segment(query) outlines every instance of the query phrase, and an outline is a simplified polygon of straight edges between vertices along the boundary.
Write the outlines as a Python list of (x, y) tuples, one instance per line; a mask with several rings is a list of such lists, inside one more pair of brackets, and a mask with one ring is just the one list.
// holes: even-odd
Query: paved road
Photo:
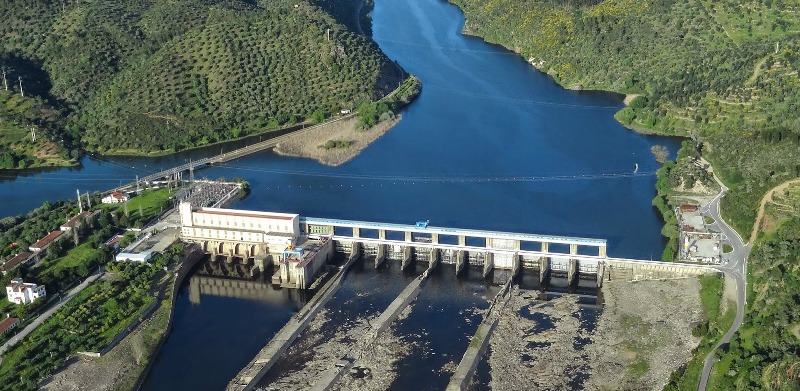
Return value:
[(56, 304), (33, 320), (30, 324), (19, 332), (0, 347), (0, 355), (4, 354), (7, 350), (29, 334), (42, 323), (55, 313), (60, 307), (69, 302), (72, 298), (83, 290), (91, 283), (95, 281), (104, 274), (100, 272), (96, 272), (86, 279), (80, 284), (74, 288)]
[(708, 226), (722, 234), (723, 241), (727, 241), (733, 248), (732, 252), (723, 255), (721, 264), (718, 268), (723, 272), (726, 279), (733, 279), (736, 286), (736, 315), (732, 325), (706, 357), (698, 386), (698, 391), (705, 391), (710, 373), (716, 360), (715, 352), (722, 344), (727, 344), (742, 324), (744, 316), (746, 300), (746, 283), (747, 271), (746, 262), (752, 247), (752, 243), (745, 244), (738, 233), (725, 223), (720, 214), (720, 201), (729, 189), (717, 179), (721, 189), (720, 193), (708, 204), (701, 207), (699, 211), (712, 217), (716, 221)]

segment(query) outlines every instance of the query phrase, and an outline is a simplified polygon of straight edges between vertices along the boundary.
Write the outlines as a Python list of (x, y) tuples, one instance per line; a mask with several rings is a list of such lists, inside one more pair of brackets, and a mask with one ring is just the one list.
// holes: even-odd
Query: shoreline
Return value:
[[(489, 44), (501, 47), (517, 55), (539, 72), (547, 76), (560, 87), (566, 90), (577, 91), (596, 91), (616, 94), (621, 96), (623, 105), (627, 108), (631, 101), (637, 97), (644, 95), (639, 93), (624, 93), (610, 89), (585, 89), (578, 85), (568, 86), (558, 80), (549, 72), (542, 67), (546, 63), (541, 59), (537, 62), (527, 59), (518, 51), (508, 47), (500, 43), (489, 41), (484, 37), (471, 32), (469, 28), (469, 20), (463, 9), (453, 0), (448, 0), (449, 3), (457, 7), (464, 17), (464, 23), (460, 33), (465, 36), (480, 39)], [(627, 129), (634, 132), (645, 135), (652, 135), (670, 137), (670, 135), (644, 128), (624, 124), (616, 118), (617, 114), (621, 109), (614, 113), (614, 120)]]
[[(314, 131), (290, 135), (288, 140), (277, 144), (273, 149), (276, 154), (283, 156), (313, 159), (324, 165), (334, 167), (342, 165), (356, 157), (367, 147), (387, 133), (402, 120), (403, 116), (399, 115), (391, 119), (383, 121), (368, 129), (364, 130), (356, 130), (357, 118), (352, 118), (318, 127)], [(329, 140), (349, 141), (350, 145), (344, 148), (335, 148), (325, 149), (322, 145)]]

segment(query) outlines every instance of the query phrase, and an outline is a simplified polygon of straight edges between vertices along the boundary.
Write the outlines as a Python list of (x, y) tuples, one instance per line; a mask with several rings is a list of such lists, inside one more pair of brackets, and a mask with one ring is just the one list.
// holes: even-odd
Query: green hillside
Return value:
[[(375, 100), (397, 85), (397, 69), (370, 40), (355, 33), (319, 7), (304, 1), (171, 0), (107, 0), (56, 2), (41, 0), (11, 0), (0, 3), (0, 26), (0, 48), (5, 54), (26, 60), (43, 75), (49, 88), (38, 97), (67, 114), (62, 132), (79, 140), (82, 148), (103, 153), (163, 153), (239, 137), (292, 123), (321, 112), (329, 115), (367, 100)], [(23, 84), (42, 78), (24, 77), (31, 67), (11, 67), (10, 80), (23, 76)]]
[(800, 0), (722, 1), (702, 0), (680, 1), (652, 0), (453, 0), (466, 12), (467, 20), (466, 31), (515, 50), (567, 88), (600, 89), (643, 95), (616, 116), (622, 123), (641, 131), (672, 135), (695, 136), (702, 144), (703, 155), (711, 161), (733, 192), (724, 200), (726, 215), (741, 233), (752, 227), (757, 201), (766, 189), (783, 180), (800, 174), (800, 83), (797, 76), (800, 63)]

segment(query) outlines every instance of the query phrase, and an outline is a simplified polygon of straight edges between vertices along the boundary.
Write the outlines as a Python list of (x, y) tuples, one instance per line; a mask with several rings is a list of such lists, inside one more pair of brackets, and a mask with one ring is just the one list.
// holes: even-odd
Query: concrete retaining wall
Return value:
[(165, 333), (159, 342), (156, 348), (148, 359), (148, 363), (146, 368), (140, 375), (132, 390), (139, 390), (147, 377), (155, 361), (155, 357), (157, 356), (167, 339), (171, 329), (174, 317), (175, 303), (181, 285), (188, 274), (203, 257), (203, 251), (196, 245), (189, 245), (187, 248), (188, 252), (186, 254), (178, 272), (174, 283), (171, 297), (170, 310)]
[(630, 261), (608, 260), (603, 275), (603, 280), (626, 280), (624, 281), (679, 278), (692, 277), (712, 273), (719, 273), (719, 271), (711, 267), (699, 265), (673, 264), (662, 262), (642, 262)]

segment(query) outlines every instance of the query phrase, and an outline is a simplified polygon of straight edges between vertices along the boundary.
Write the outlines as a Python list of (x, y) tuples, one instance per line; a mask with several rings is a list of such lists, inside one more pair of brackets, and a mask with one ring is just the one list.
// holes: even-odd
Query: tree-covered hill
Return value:
[[(39, 97), (68, 114), (62, 133), (76, 136), (86, 149), (107, 153), (134, 153), (167, 152), (238, 137), (307, 118), (313, 113), (331, 114), (380, 97), (397, 84), (397, 69), (369, 39), (359, 35), (338, 22), (321, 8), (306, 1), (275, 0), (267, 1), (221, 0), (96, 0), (92, 1), (8, 0), (0, 5), (0, 50), (39, 67), (52, 87)], [(2, 63), (10, 71), (9, 78), (14, 80), (28, 70)], [(34, 81), (23, 77), (23, 85)]]
[(800, 2), (792, 0), (544, 0), (452, 0), (464, 10), (467, 18), (466, 31), (519, 52), (535, 66), (551, 75), (561, 84), (571, 88), (600, 89), (643, 95), (616, 115), (621, 122), (636, 129), (662, 134), (694, 136), (702, 143), (702, 150), (733, 191), (724, 201), (726, 214), (741, 233), (752, 225), (756, 204), (766, 189), (783, 180), (800, 174), (800, 82), (797, 75), (800, 68)]

